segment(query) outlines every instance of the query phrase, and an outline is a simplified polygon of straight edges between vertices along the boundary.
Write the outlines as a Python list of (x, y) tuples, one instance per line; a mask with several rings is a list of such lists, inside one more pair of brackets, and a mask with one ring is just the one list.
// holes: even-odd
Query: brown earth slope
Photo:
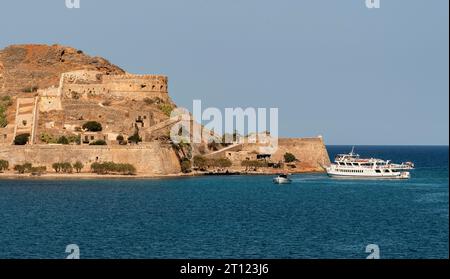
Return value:
[(124, 70), (112, 64), (105, 59), (98, 57), (92, 57), (85, 54), (80, 50), (68, 47), (57, 45), (31, 45), (13, 45), (0, 50), (0, 96), (6, 94), (14, 94), (22, 92), (31, 88), (45, 88), (58, 85), (61, 73), (83, 69), (96, 70), (109, 74), (123, 74)]

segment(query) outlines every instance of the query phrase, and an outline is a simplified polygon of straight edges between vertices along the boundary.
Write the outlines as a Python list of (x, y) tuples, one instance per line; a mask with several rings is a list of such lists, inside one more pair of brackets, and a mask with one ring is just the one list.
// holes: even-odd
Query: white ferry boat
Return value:
[(399, 179), (410, 179), (410, 170), (414, 169), (414, 165), (412, 162), (408, 162), (399, 164), (391, 163), (392, 162), (373, 158), (367, 159), (363, 159), (357, 154), (355, 153), (353, 148), (349, 154), (338, 154), (335, 158), (335, 162), (331, 166), (326, 168), (327, 174), (332, 177), (351, 178), (376, 178)]

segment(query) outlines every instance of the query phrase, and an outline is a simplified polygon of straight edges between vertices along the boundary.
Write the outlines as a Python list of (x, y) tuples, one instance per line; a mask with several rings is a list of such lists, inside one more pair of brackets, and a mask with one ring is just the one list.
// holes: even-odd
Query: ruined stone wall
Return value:
[[(271, 155), (270, 161), (275, 163), (284, 161), (284, 155), (287, 153), (292, 153), (299, 161), (291, 164), (297, 167), (291, 171), (303, 171), (301, 172), (309, 171), (324, 171), (324, 167), (330, 164), (329, 156), (326, 147), (323, 142), (322, 138), (316, 137), (318, 138), (278, 138), (278, 147), (275, 153)], [(256, 144), (247, 144), (249, 143), (243, 145), (243, 151), (250, 153), (248, 154), (260, 153), (260, 147)], [(240, 162), (233, 162), (234, 164), (238, 164)]]
[(46, 112), (56, 110), (56, 111), (61, 110), (62, 110), (61, 95), (60, 96), (59, 88), (53, 87), (46, 89), (38, 90), (39, 98), (39, 111), (42, 112)]
[(87, 99), (95, 97), (102, 97), (106, 98), (111, 97), (110, 91), (106, 85), (102, 84), (65, 84), (62, 88), (62, 94), (64, 98), (71, 99)]
[(88, 83), (99, 82), (103, 73), (99, 71), (78, 70), (80, 71), (78, 71), (68, 72), (61, 75), (62, 82), (66, 84), (75, 83)]
[(156, 142), (143, 145), (131, 146), (98, 146), (46, 145), (22, 146), (0, 146), (0, 159), (8, 160), (11, 167), (18, 164), (29, 162), (36, 166), (46, 166), (48, 171), (53, 171), (51, 165), (56, 162), (69, 162), (74, 163), (80, 160), (85, 166), (84, 171), (89, 171), (90, 165), (95, 162), (101, 162), (112, 161), (116, 163), (128, 163), (132, 164), (136, 167), (139, 174), (152, 175), (160, 175), (175, 174), (180, 172), (180, 168), (179, 161), (173, 149), (169, 146)]
[(320, 169), (324, 166), (328, 166), (330, 163), (328, 152), (322, 138), (318, 137), (316, 138), (280, 138), (278, 143), (279, 147), (276, 153), (272, 157), (272, 161), (282, 161), (285, 153), (288, 152), (294, 154), (296, 158), (300, 161), (299, 165), (301, 166)]

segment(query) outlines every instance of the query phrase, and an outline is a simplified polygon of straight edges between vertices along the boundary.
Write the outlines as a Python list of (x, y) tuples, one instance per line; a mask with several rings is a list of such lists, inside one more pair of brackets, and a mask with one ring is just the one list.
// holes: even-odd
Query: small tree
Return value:
[(286, 163), (291, 163), (296, 161), (297, 160), (295, 156), (296, 155), (294, 155), (291, 153), (285, 153), (284, 155), (284, 159)]
[(23, 165), (23, 166), (25, 170), (25, 172), (29, 173), (29, 171), (30, 173), (33, 167), (31, 163), (27, 162), (24, 164)]
[(61, 164), (59, 163), (54, 163), (53, 162), (52, 167), (55, 171), (55, 172), (59, 173), (61, 170)]
[(128, 143), (127, 139), (126, 141), (123, 135), (118, 135), (116, 139), (120, 145), (127, 145)]
[(83, 124), (82, 128), (85, 130), (92, 132), (99, 132), (103, 130), (102, 126), (99, 122), (93, 121), (89, 121), (84, 124)]
[(5, 171), (9, 169), (9, 162), (5, 160), (0, 160), (0, 172), (1, 172)]
[(139, 136), (139, 132), (137, 129), (134, 134), (128, 138), (128, 141), (133, 143), (138, 144), (140, 142), (142, 142), (142, 138)]
[(14, 170), (18, 172), (20, 174), (24, 174), (25, 172), (25, 167), (22, 165), (15, 165), (14, 168)]
[(71, 163), (67, 162), (65, 162), (61, 164), (61, 170), (65, 173), (72, 173), (73, 171), (73, 165), (72, 167)]
[(80, 173), (84, 166), (80, 161), (77, 161), (73, 166), (78, 174), (79, 173)]
[(30, 135), (29, 133), (24, 133), (26, 134), (20, 134), (15, 137), (14, 142), (15, 145), (26, 145), (28, 143)]

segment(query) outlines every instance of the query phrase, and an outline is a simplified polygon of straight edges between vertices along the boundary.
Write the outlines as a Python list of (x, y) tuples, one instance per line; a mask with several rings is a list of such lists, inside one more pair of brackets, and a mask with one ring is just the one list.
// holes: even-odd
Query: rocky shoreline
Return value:
[[(185, 174), (183, 173), (176, 174), (154, 175), (143, 174), (129, 175), (124, 175), (106, 174), (102, 175), (93, 173), (75, 173), (67, 174), (49, 173), (45, 173), (40, 175), (24, 174), (19, 174), (15, 172), (8, 172), (0, 173), (0, 180), (5, 179), (45, 179), (54, 180), (87, 179), (93, 179), (97, 180), (108, 179), (160, 179), (197, 177), (202, 176), (229, 176), (233, 175), (248, 176), (267, 176), (276, 175), (277, 172), (267, 172), (262, 171), (254, 172), (245, 172), (231, 171), (229, 172), (194, 172)], [(291, 172), (291, 174), (320, 173), (325, 173), (322, 171), (301, 171), (297, 172)]]

